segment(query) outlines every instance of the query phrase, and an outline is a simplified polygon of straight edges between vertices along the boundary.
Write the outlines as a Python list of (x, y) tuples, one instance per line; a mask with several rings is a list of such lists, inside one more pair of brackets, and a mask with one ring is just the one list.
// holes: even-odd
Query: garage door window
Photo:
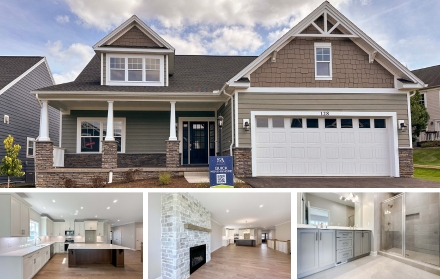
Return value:
[(273, 128), (284, 128), (284, 118), (272, 118), (272, 124)]
[(268, 126), (268, 118), (258, 118), (256, 119), (257, 121), (257, 127), (262, 128), (267, 128)]
[(377, 128), (386, 128), (386, 123), (385, 119), (374, 119), (374, 127)]
[(341, 119), (341, 128), (353, 128), (353, 126), (352, 119)]
[(319, 128), (319, 126), (318, 119), (307, 119), (307, 128)]
[(303, 127), (302, 123), (302, 119), (300, 118), (293, 118), (291, 122), (291, 128), (301, 128)]
[(370, 119), (359, 119), (359, 128), (370, 128)]
[(337, 128), (337, 123), (336, 119), (325, 119), (325, 128)]

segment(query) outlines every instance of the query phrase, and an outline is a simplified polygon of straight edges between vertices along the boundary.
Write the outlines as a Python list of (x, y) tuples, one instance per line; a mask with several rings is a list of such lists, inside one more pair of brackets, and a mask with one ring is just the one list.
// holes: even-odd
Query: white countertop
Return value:
[(69, 244), (68, 250), (73, 249), (125, 249), (129, 250), (130, 248), (117, 245), (109, 244), (103, 244), (97, 243), (93, 244), (89, 243), (85, 244)]
[(52, 244), (56, 243), (55, 241), (53, 242), (46, 242), (38, 244), (40, 245), (45, 245), (43, 246), (37, 247), (39, 246), (31, 246), (13, 251), (8, 253), (0, 254), (0, 257), (22, 257), (37, 251), (41, 249), (43, 249)]
[(320, 229), (342, 230), (369, 230), (371, 229), (366, 229), (359, 227), (353, 227), (335, 226), (329, 226), (321, 228), (322, 227), (316, 227), (315, 225), (301, 224), (297, 224), (297, 228), (300, 229)]

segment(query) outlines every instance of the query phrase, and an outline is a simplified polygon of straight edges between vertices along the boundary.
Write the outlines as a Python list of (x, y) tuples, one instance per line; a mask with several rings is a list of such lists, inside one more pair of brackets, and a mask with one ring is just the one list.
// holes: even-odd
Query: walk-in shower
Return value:
[(439, 197), (440, 193), (401, 193), (381, 202), (381, 218), (380, 251), (396, 255), (437, 266), (440, 266), (440, 250), (439, 246), (440, 242), (440, 224), (439, 220), (440, 216)]

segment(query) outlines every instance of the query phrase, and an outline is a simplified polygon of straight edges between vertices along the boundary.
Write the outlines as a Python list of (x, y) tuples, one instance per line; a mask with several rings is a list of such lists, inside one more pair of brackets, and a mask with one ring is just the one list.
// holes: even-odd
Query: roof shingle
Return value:
[(413, 73), (425, 83), (428, 84), (428, 87), (433, 87), (440, 86), (440, 65), (435, 65), (437, 66), (433, 66), (425, 68), (414, 70), (411, 72)]
[(211, 92), (215, 90), (219, 90), (227, 81), (253, 61), (257, 56), (218, 56), (196, 55), (175, 55), (175, 72), (169, 79), (169, 86), (106, 86), (100, 85), (101, 75), (101, 64), (100, 57), (96, 54), (76, 79), (75, 81), (39, 89), (36, 91), (97, 91), (130, 92)]
[(0, 56), (0, 90), (2, 89), (33, 66), (45, 57), (33, 56)]

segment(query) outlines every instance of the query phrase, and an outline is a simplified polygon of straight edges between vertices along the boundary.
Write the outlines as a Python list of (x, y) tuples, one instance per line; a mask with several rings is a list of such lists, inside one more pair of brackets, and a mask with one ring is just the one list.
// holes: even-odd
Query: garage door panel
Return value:
[[(256, 127), (256, 138), (254, 146), (256, 154), (256, 175), (295, 176), (389, 176), (392, 170), (390, 162), (391, 154), (390, 150), (392, 133), (390, 133), (389, 127), (379, 128), (374, 125), (374, 118), (362, 118), (370, 120), (371, 127), (364, 121), (351, 117), (332, 119), (326, 122), (324, 118), (313, 118), (315, 124), (308, 124), (307, 117), (298, 117), (300, 125), (291, 126), (292, 117), (285, 117), (284, 122), (278, 119), (276, 127), (273, 126), (273, 119), (269, 115), (268, 120), (269, 125), (262, 127)], [(316, 127), (316, 119), (318, 119), (319, 127)]]

